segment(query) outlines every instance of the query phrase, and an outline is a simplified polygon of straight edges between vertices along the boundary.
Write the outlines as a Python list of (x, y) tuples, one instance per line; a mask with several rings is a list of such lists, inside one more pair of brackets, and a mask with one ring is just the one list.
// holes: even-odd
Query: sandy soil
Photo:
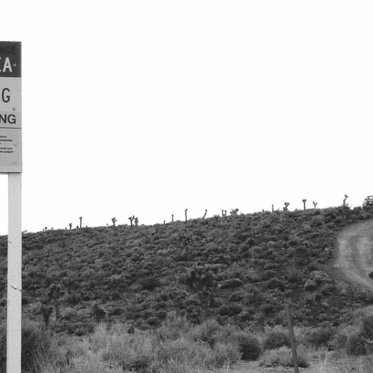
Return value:
[(354, 283), (363, 287), (369, 290), (373, 290), (373, 280), (369, 278), (369, 273), (373, 271), (373, 220), (364, 222), (350, 226), (341, 232), (338, 238), (339, 249), (338, 256), (335, 267), (341, 270), (348, 279)]

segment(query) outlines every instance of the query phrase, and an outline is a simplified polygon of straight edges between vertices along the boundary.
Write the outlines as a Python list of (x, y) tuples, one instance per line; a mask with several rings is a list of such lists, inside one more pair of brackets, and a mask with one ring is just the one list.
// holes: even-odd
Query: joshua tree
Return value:
[(202, 308), (203, 313), (202, 317), (206, 318), (208, 311), (209, 303), (210, 305), (214, 298), (214, 292), (217, 286), (216, 276), (214, 274), (208, 267), (204, 266), (195, 266), (187, 272), (186, 279), (186, 284), (189, 290), (190, 291), (196, 293), (200, 301)]
[(343, 196), (345, 197), (343, 201), (343, 206), (345, 206), (346, 208), (347, 204), (346, 201), (348, 197), (348, 195)]
[(69, 223), (69, 228), (71, 231), (72, 227), (72, 223)]
[(95, 303), (92, 308), (92, 313), (94, 317), (96, 322), (98, 323), (103, 321), (106, 315), (106, 311), (96, 303)]
[(80, 230), (82, 227), (82, 217), (79, 217), (80, 223)]
[(206, 219), (205, 218), (207, 214), (207, 211), (209, 210), (205, 209), (205, 212), (202, 218), (202, 219)]
[(133, 222), (135, 218), (134, 216), (130, 216), (128, 219), (130, 220), (130, 225), (133, 226)]
[(303, 205), (304, 210), (306, 210), (306, 205), (307, 199), (302, 199)]
[(187, 215), (188, 211), (188, 209), (185, 209), (185, 221), (189, 220), (188, 219)]
[(222, 214), (222, 217), (226, 217), (227, 215), (227, 210), (221, 210)]
[(139, 222), (139, 221), (138, 217), (134, 217), (135, 226), (137, 227)]
[(55, 309), (56, 313), (56, 320), (58, 320), (60, 316), (59, 307), (59, 301), (60, 299), (65, 293), (63, 289), (62, 285), (58, 284), (51, 284), (48, 289), (47, 296), (49, 300), (54, 302)]
[(42, 315), (45, 326), (47, 328), (49, 327), (50, 317), (53, 311), (53, 307), (49, 306), (42, 305), (40, 311)]
[(318, 208), (317, 207), (318, 202), (317, 204), (317, 202), (313, 201), (314, 209)]
[(273, 203), (271, 207), (272, 213), (274, 212), (274, 207)]
[(285, 202), (284, 205), (283, 211), (288, 211), (288, 206), (291, 204), (289, 202)]
[(171, 218), (172, 223), (174, 223), (174, 214), (172, 214), (171, 216), (172, 220)]
[(110, 220), (112, 220), (113, 226), (114, 228), (116, 225), (117, 219), (114, 217)]

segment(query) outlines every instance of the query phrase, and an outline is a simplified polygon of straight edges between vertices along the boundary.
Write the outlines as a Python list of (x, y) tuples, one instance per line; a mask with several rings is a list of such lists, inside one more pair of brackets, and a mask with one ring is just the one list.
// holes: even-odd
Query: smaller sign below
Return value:
[(4, 173), (13, 172), (22, 172), (22, 161), (21, 163), (22, 155), (22, 136), (21, 129), (8, 129), (2, 128), (0, 132), (0, 151), (1, 167), (0, 172)]

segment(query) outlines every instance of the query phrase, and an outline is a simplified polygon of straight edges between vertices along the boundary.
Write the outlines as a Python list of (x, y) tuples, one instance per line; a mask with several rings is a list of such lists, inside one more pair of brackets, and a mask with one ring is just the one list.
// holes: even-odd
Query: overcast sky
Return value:
[[(309, 208), (317, 200), (319, 208), (340, 205), (346, 193), (352, 206), (360, 205), (365, 196), (373, 193), (372, 125), (373, 121), (373, 1), (314, 1), (287, 0), (229, 1), (170, 1), (29, 1), (1, 0), (0, 41), (22, 41), (23, 65), (23, 230), (38, 231), (45, 227), (64, 228), (71, 222), (75, 227), (82, 215), (84, 227), (111, 224), (111, 218), (116, 217), (119, 224), (128, 224), (130, 215), (138, 216), (141, 223), (149, 224), (184, 218), (184, 209), (188, 208), (190, 218), (201, 217), (207, 208), (209, 217), (234, 207), (245, 213), (282, 207), (285, 201), (290, 203), (290, 209), (302, 208), (302, 199), (307, 198)], [(0, 234), (7, 233), (7, 175), (0, 175)]]

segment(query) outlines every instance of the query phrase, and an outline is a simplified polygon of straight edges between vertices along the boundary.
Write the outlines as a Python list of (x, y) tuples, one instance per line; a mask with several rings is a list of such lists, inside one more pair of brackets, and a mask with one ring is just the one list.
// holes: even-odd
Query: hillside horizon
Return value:
[[(72, 333), (85, 334), (95, 323), (96, 318), (112, 321), (131, 322), (139, 328), (148, 328), (160, 324), (169, 312), (176, 312), (197, 323), (212, 317), (224, 322), (256, 327), (284, 322), (283, 303), (288, 302), (292, 306), (296, 323), (301, 325), (338, 324), (348, 321), (351, 311), (358, 305), (368, 305), (373, 299), (369, 292), (357, 290), (333, 268), (336, 253), (337, 237), (342, 228), (355, 223), (373, 218), (372, 212), (358, 208), (339, 207), (335, 208), (231, 215), (148, 226), (118, 226), (47, 231), (23, 234), (23, 306), (25, 315), (42, 322), (43, 308), (53, 307), (51, 327), (58, 331), (66, 330)], [(6, 235), (0, 238), (0, 274), (1, 305), (6, 306)], [(51, 289), (60, 288), (58, 297)]]

